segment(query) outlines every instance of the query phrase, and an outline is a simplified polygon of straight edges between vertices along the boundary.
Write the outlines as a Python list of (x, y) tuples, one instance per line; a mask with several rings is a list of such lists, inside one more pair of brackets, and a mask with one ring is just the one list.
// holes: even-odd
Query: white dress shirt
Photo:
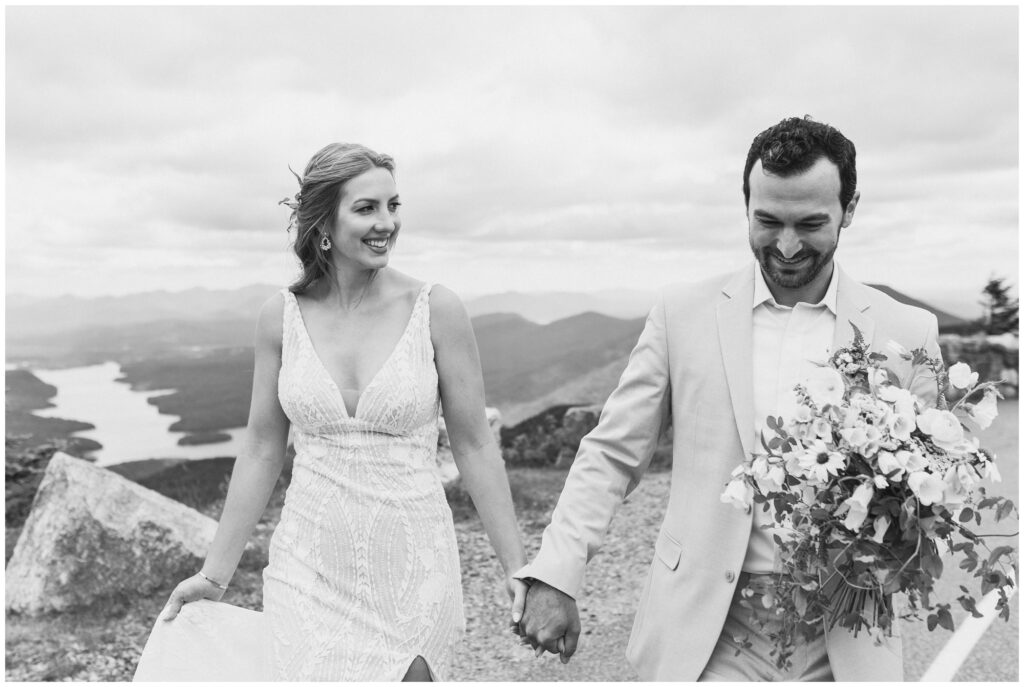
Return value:
[[(823, 299), (815, 304), (801, 302), (793, 307), (778, 305), (768, 288), (759, 264), (754, 262), (753, 333), (752, 348), (755, 451), (764, 454), (761, 438), (762, 431), (766, 442), (776, 435), (765, 424), (766, 417), (783, 415), (782, 409), (790, 406), (794, 387), (806, 379), (817, 363), (825, 363), (829, 357), (835, 328), (838, 281), (836, 275), (838, 268), (833, 264), (832, 277)], [(742, 567), (743, 571), (753, 573), (769, 573), (776, 569), (775, 547), (771, 530), (761, 526), (774, 524), (773, 511), (764, 512), (762, 504), (754, 504), (751, 535)]]

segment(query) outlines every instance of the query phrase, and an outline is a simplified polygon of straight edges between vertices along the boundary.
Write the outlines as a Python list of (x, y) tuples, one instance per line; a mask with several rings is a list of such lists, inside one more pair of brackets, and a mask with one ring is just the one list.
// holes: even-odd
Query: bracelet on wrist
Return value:
[(219, 583), (208, 576), (200, 570), (198, 573), (201, 577), (214, 586), (219, 589), (223, 591), (228, 589), (228, 585)]

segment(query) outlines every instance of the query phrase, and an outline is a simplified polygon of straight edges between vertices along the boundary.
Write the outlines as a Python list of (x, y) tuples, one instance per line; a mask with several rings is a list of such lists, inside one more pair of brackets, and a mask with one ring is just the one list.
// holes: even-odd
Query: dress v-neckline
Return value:
[(363, 389), (359, 391), (354, 410), (350, 412), (341, 389), (332, 376), (326, 365), (318, 352), (310, 334), (296, 296), (289, 290), (288, 292), (292, 297), (300, 327), (317, 363), (333, 388), (345, 415), (350, 419), (357, 419), (362, 399), (396, 354), (410, 331), (419, 307), (428, 284), (424, 284), (418, 293), (406, 324), (400, 336), (391, 351)]

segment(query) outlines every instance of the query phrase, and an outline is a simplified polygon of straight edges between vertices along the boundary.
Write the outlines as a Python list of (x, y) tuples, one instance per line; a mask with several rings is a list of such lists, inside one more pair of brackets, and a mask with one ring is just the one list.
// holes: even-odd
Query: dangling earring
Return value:
[(330, 251), (332, 244), (330, 238), (327, 234), (323, 234), (319, 246), (321, 250), (325, 252)]

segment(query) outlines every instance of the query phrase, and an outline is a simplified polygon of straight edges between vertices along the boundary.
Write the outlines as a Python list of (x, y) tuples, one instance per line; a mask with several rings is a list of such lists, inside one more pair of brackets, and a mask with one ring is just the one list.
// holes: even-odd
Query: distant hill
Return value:
[(596, 370), (622, 361), (635, 344), (644, 323), (644, 318), (624, 320), (595, 313), (585, 313), (540, 326), (521, 318), (489, 319), (481, 323), (474, 319), (474, 327), (480, 351), (488, 404), (504, 409), (515, 405), (533, 402), (566, 387)]
[(267, 285), (252, 285), (233, 290), (215, 290), (196, 288), (178, 292), (159, 291), (93, 298), (69, 296), (41, 299), (16, 294), (7, 297), (6, 320), (7, 338), (22, 338), (70, 332), (76, 330), (101, 326), (123, 327), (129, 325), (170, 320), (198, 321), (203, 320), (242, 319), (254, 324), (260, 307), (279, 287)]
[(924, 309), (934, 314), (937, 318), (939, 330), (944, 331), (950, 329), (962, 328), (969, 325), (970, 321), (945, 312), (933, 306), (911, 297), (888, 286), (880, 284), (867, 284), (870, 286), (882, 292), (901, 303)]
[(618, 318), (629, 319), (646, 315), (655, 300), (655, 291), (625, 290), (605, 291), (590, 293), (566, 292), (509, 292), (487, 295), (467, 300), (465, 305), (472, 317), (489, 313), (516, 313), (534, 322), (545, 324), (586, 312), (593, 312)]
[(561, 386), (532, 400), (516, 403), (504, 404), (500, 407), (502, 414), (502, 423), (506, 426), (513, 425), (543, 412), (560, 404), (569, 404), (575, 406), (602, 405), (617, 385), (628, 360), (628, 352), (618, 359), (572, 379)]
[(67, 366), (95, 364), (110, 360), (121, 362), (137, 361), (174, 353), (182, 353), (204, 349), (252, 346), (255, 333), (256, 314), (249, 318), (171, 319), (149, 322), (133, 322), (116, 325), (107, 324), (81, 327), (59, 333), (26, 335), (7, 329), (6, 360), (35, 364)]

